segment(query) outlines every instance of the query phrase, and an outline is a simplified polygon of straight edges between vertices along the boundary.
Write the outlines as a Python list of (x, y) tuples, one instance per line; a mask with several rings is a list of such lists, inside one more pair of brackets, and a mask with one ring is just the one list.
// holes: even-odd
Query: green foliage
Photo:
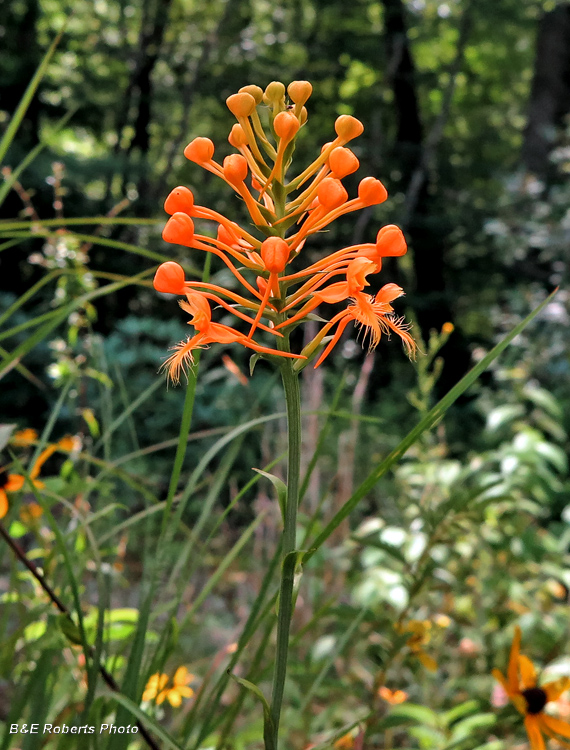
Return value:
[[(157, 309), (148, 277), (165, 255), (156, 218), (168, 184), (192, 182), (201, 203), (226, 211), (228, 202), (210, 179), (186, 168), (181, 149), (194, 134), (225, 138), (228, 120), (221, 100), (245, 83), (304, 76), (317, 82), (311, 133), (300, 139), (298, 152), (305, 160), (330, 138), (330, 115), (355, 112), (368, 126), (360, 163), (384, 174), (393, 199), (356, 228), (348, 221), (320, 239), (322, 248), (373, 238), (372, 224), (407, 221), (407, 149), (399, 147), (384, 3), (209, 3), (75, 2), (72, 16), (63, 2), (23, 3), (11, 0), (1, 60), (8, 94), (0, 152), (9, 166), (0, 195), (7, 217), (0, 222), (2, 273), (0, 352), (1, 406), (9, 424), (0, 425), (1, 470), (23, 477), (23, 488), (10, 493), (0, 558), (0, 750), (45, 748), (251, 750), (273, 746), (275, 729), (268, 697), (279, 605), (280, 533), (287, 506), (281, 393), (264, 363), (245, 386), (220, 363), (218, 348), (204, 353), (198, 380), (192, 373), (187, 389), (166, 388), (157, 372), (170, 343), (186, 334), (180, 318)], [(439, 121), (456, 59), (463, 13), (468, 14), (469, 34), (439, 143), (430, 158), (430, 214), (415, 217), (441, 236), (455, 323), (476, 345), (477, 368), (439, 403), (435, 394), (449, 356), (448, 333), (430, 332), (412, 384), (386, 348), (362, 414), (345, 403), (361, 375), (361, 364), (348, 344), (339, 357), (345, 375), (329, 372), (324, 388), (303, 372), (316, 432), (305, 449), (298, 528), (302, 544), (284, 559), (295, 601), (281, 733), (286, 748), (403, 747), (442, 750), (500, 750), (524, 740), (518, 713), (502, 704), (489, 671), (506, 668), (513, 624), (523, 627), (526, 653), (553, 678), (570, 673), (564, 649), (569, 584), (569, 533), (567, 293), (563, 290), (537, 321), (522, 318), (544, 298), (544, 287), (565, 281), (561, 256), (567, 244), (568, 152), (564, 135), (553, 153), (553, 185), (514, 176), (525, 120), (536, 24), (543, 2), (448, 4), (428, 0), (405, 5), (422, 127), (428, 133)], [(173, 690), (176, 669), (187, 665), (194, 675), (182, 707), (144, 695), (152, 675), (166, 675)], [(96, 728), (94, 735), (10, 733), (12, 723)], [(448, 409), (489, 364), (493, 382), (472, 387), (470, 406)], [(20, 62), (26, 26), (31, 24), (37, 76)], [(518, 337), (497, 365), (496, 331)], [(138, 734), (98, 733), (103, 724), (136, 725)], [(18, 443), (15, 426), (42, 428), (30, 444)], [(382, 689), (406, 691), (406, 702), (391, 706)], [(55, 449), (35, 477), (34, 464), (49, 446)], [(227, 284), (227, 273), (214, 265), (211, 280)], [(196, 279), (201, 260), (181, 258)], [(60, 437), (74, 434), (74, 448), (62, 449)], [(410, 294), (412, 306), (431, 305)]]

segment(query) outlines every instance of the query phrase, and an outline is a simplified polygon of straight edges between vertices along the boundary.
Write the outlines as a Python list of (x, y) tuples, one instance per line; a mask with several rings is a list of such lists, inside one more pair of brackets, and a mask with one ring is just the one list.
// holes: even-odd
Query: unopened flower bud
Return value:
[(267, 289), (267, 280), (260, 276), (256, 276), (256, 282), (259, 292), (263, 295), (264, 295)]
[(192, 191), (183, 186), (179, 186), (171, 191), (164, 204), (164, 208), (167, 213), (171, 215), (177, 212), (188, 213), (186, 214), (191, 215), (194, 205), (194, 197)]
[(273, 125), (276, 134), (279, 138), (288, 142), (292, 140), (298, 131), (300, 126), (299, 120), (294, 115), (292, 112), (284, 111), (277, 114), (274, 120)]
[(231, 95), (226, 99), (226, 103), (229, 109), (235, 117), (239, 119), (248, 117), (254, 110), (256, 106), (256, 102), (254, 97), (249, 93), (244, 92)]
[(225, 244), (229, 246), (233, 246), (238, 244), (238, 236), (234, 234), (224, 225), (220, 224), (217, 231), (217, 239)]
[(366, 206), (379, 204), (385, 201), (388, 195), (386, 189), (378, 179), (371, 177), (366, 177), (359, 183), (358, 194), (360, 201)]
[(241, 147), (247, 145), (247, 137), (243, 129), (239, 123), (233, 125), (228, 138), (229, 143), (234, 147), (239, 149)]
[(449, 322), (445, 322), (442, 327), (441, 332), (443, 334), (447, 336), (449, 336), (454, 331), (454, 327), (453, 323)]
[(332, 142), (326, 142), (321, 148), (321, 154), (332, 145)]
[(339, 180), (331, 177), (324, 178), (318, 187), (317, 194), (318, 200), (320, 204), (330, 211), (340, 206), (346, 202), (348, 198), (347, 192)]
[(209, 138), (203, 137), (197, 137), (187, 145), (184, 151), (184, 156), (191, 161), (201, 165), (212, 160), (214, 153), (214, 144)]
[(248, 170), (247, 160), (240, 154), (233, 154), (225, 157), (223, 164), (223, 170), (225, 178), (232, 184), (236, 185), (243, 182), (247, 176)]
[(255, 99), (256, 104), (261, 104), (263, 97), (263, 90), (259, 86), (255, 85), (248, 85), (239, 89), (239, 93), (247, 93), (251, 95)]
[(342, 147), (337, 147), (331, 151), (329, 158), (329, 165), (333, 173), (340, 179), (357, 171), (360, 165), (358, 159), (350, 149)]
[(349, 115), (340, 115), (335, 122), (335, 131), (339, 137), (346, 142), (355, 138), (362, 134), (364, 128), (362, 123), (357, 119)]
[(301, 126), (304, 125), (308, 118), (308, 113), (307, 108), (303, 105), (299, 114), (299, 121)]
[(157, 270), (153, 282), (154, 287), (158, 292), (180, 295), (184, 295), (186, 291), (185, 286), (185, 274), (183, 268), (177, 263), (172, 261), (168, 261), (161, 264)]
[(396, 257), (403, 256), (407, 251), (407, 246), (405, 238), (401, 229), (394, 225), (387, 225), (379, 230), (376, 240), (376, 247), (380, 257)]
[(266, 270), (272, 273), (278, 273), (284, 270), (289, 258), (290, 250), (289, 246), (284, 239), (277, 237), (269, 237), (261, 244), (261, 254)]
[(284, 84), (278, 81), (272, 81), (266, 88), (263, 96), (263, 100), (266, 104), (275, 103), (279, 102), (283, 100), (284, 101), (285, 92), (285, 88)]
[(303, 105), (311, 95), (313, 89), (311, 83), (307, 81), (292, 81), (287, 88), (287, 92), (289, 97), (293, 103)]
[(191, 246), (194, 238), (194, 224), (192, 220), (186, 213), (176, 212), (168, 221), (163, 230), (162, 237), (166, 242), (187, 246)]

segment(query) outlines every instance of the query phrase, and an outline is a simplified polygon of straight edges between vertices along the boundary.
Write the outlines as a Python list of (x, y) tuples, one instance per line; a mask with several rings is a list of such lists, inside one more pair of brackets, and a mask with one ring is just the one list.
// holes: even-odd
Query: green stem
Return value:
[[(301, 405), (298, 375), (294, 370), (290, 359), (281, 364), (281, 372), (286, 402), (288, 433), (288, 457), (287, 494), (282, 542), (282, 563), (278, 615), (276, 652), (271, 704), (271, 715), (274, 730), (273, 747), (277, 750), (279, 726), (287, 667), (290, 626), (293, 610), (293, 589), (296, 558), (296, 524), (300, 479), (301, 430)], [(288, 337), (279, 341), (278, 347), (283, 351), (290, 351)]]

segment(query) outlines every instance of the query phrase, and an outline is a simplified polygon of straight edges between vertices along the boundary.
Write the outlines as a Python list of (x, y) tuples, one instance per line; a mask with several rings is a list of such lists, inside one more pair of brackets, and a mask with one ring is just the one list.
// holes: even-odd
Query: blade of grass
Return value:
[[(13, 186), (17, 181), (22, 172), (31, 164), (46, 146), (47, 144), (42, 141), (35, 146), (24, 158), (16, 168), (12, 170), (0, 188), (0, 206), (2, 205), (7, 195)], [(69, 120), (78, 109), (74, 108), (63, 116), (56, 124), (54, 131), (57, 133)]]
[(264, 518), (267, 513), (261, 512), (242, 534), (238, 540), (221, 561), (216, 569), (195, 599), (185, 615), (181, 625), (181, 630), (184, 629), (209, 594), (215, 587), (221, 579), (228, 568), (247, 543), (255, 530)]
[(163, 386), (163, 382), (157, 379), (148, 387), (133, 401), (122, 411), (120, 415), (111, 422), (92, 449), (95, 454), (101, 446), (141, 404), (143, 404), (159, 387)]
[(42, 288), (51, 281), (59, 276), (68, 272), (68, 269), (54, 269), (47, 274), (35, 284), (18, 297), (18, 298), (0, 317), (0, 325), (22, 306)]
[[(85, 303), (114, 292), (132, 283), (134, 279), (143, 278), (150, 270), (146, 270), (123, 281), (110, 284), (81, 296), (72, 302), (57, 310), (38, 317), (48, 321), (36, 331), (6, 357), (2, 358), (0, 369), (0, 378), (12, 367), (12, 363), (22, 358), (26, 354), (53, 330), (74, 310)], [(19, 331), (35, 323), (29, 321), (6, 332), (0, 336), (0, 340), (18, 330)]]
[[(169, 533), (169, 525), (175, 522), (171, 512), (185, 457), (192, 420), (200, 358), (200, 351), (195, 358), (195, 363), (188, 373), (188, 381), (176, 452), (161, 524), (155, 557), (152, 561), (152, 565), (147, 582), (143, 581), (141, 585), (141, 604), (135, 633), (129, 656), (127, 669), (122, 684), (122, 692), (129, 698), (136, 699), (139, 687), (141, 669), (147, 630), (154, 597), (158, 583), (158, 572), (163, 569), (163, 562), (168, 551), (164, 541)], [(121, 745), (121, 737), (114, 734), (110, 739), (108, 750), (118, 750)], [(205, 260), (202, 278), (205, 282), (209, 278), (211, 259), (209, 253)], [(127, 715), (124, 704), (117, 712), (116, 721), (118, 725), (125, 722)]]
[(49, 64), (65, 30), (66, 23), (55, 38), (46, 52), (26, 90), (23, 95), (0, 141), (0, 163), (2, 163), (7, 151), (11, 144), (40, 83), (46, 72)]
[[(139, 721), (150, 729), (162, 742), (164, 747), (172, 748), (172, 750), (183, 750), (182, 746), (177, 743), (171, 735), (156, 722), (153, 718), (149, 716), (135, 703), (123, 694), (115, 692), (109, 692), (104, 695), (109, 700), (114, 701), (120, 704), (124, 709), (127, 717), (129, 713), (136, 717)], [(112, 734), (112, 738), (117, 737), (121, 740), (121, 735)], [(129, 736), (126, 735), (127, 742), (130, 742)]]
[(311, 700), (320, 686), (327, 673), (349, 642), (353, 634), (364, 618), (369, 608), (365, 607), (360, 612), (354, 619), (341, 638), (339, 638), (335, 646), (331, 651), (321, 669), (312, 684), (309, 688), (299, 709), (300, 713), (304, 713), (308, 707)]
[[(207, 708), (202, 717), (202, 727), (192, 750), (197, 750), (208, 735), (213, 731), (216, 713), (222, 697), (230, 678), (228, 672), (234, 669), (244, 650), (259, 627), (271, 610), (275, 597), (264, 604), (269, 588), (278, 569), (281, 556), (281, 546), (279, 543), (267, 568), (260, 589), (251, 607), (248, 617), (238, 641), (237, 648), (232, 657), (226, 671), (223, 672), (206, 700)], [(189, 730), (195, 720), (196, 710), (193, 706), (185, 725), (185, 732)], [(269, 629), (269, 634), (273, 627), (273, 620)]]
[(558, 290), (555, 290), (533, 311), (508, 334), (440, 400), (385, 459), (368, 476), (310, 545), (310, 549), (303, 559), (305, 564), (366, 495), (370, 492), (379, 479), (399, 460), (424, 432), (434, 426), (445, 414), (447, 410), (477, 379), (484, 370), (500, 355), (513, 339), (523, 331), (526, 326), (549, 304)]

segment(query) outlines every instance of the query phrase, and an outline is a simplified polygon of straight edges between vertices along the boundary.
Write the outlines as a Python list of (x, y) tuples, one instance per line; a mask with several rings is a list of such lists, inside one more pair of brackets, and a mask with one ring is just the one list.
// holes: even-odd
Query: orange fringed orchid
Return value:
[[(210, 343), (238, 343), (263, 355), (296, 358), (295, 370), (301, 370), (308, 360), (316, 358), (315, 368), (326, 359), (351, 321), (361, 328), (373, 349), (384, 334), (397, 333), (410, 356), (415, 353), (415, 343), (402, 319), (397, 317), (391, 303), (405, 293), (397, 284), (384, 284), (376, 294), (365, 293), (372, 276), (381, 272), (383, 258), (403, 256), (407, 249), (403, 232), (392, 224), (379, 229), (375, 241), (346, 247), (303, 267), (300, 262), (307, 239), (347, 213), (385, 202), (388, 193), (379, 179), (369, 176), (359, 180), (357, 197), (350, 198), (342, 180), (359, 169), (359, 159), (346, 145), (363, 132), (362, 122), (349, 115), (342, 115), (335, 121), (335, 138), (323, 146), (317, 158), (295, 177), (287, 181), (296, 139), (308, 118), (305, 105), (313, 90), (308, 81), (294, 81), (287, 87), (275, 80), (264, 90), (254, 85), (244, 87), (225, 101), (237, 120), (227, 140), (238, 152), (225, 157), (222, 164), (215, 160), (215, 146), (209, 138), (197, 137), (184, 150), (185, 157), (224, 180), (242, 200), (256, 229), (249, 231), (217, 211), (196, 204), (193, 193), (183, 185), (174, 189), (166, 199), (165, 209), (170, 216), (162, 234), (165, 241), (217, 255), (235, 279), (235, 284), (224, 286), (186, 279), (183, 268), (173, 261), (160, 265), (153, 284), (158, 291), (185, 297), (180, 306), (189, 313), (197, 334), (178, 345), (165, 364), (174, 382), (193, 360), (192, 351)], [(289, 352), (289, 335), (296, 326), (306, 321), (317, 306), (344, 304), (344, 309), (332, 316), (300, 354)], [(212, 321), (211, 301), (249, 326), (245, 332)], [(215, 236), (196, 234), (193, 219), (216, 222)], [(253, 337), (262, 332), (271, 336), (278, 345), (277, 349), (258, 344)]]
[(555, 740), (563, 747), (570, 747), (570, 743), (563, 741), (562, 737), (570, 739), (570, 724), (545, 713), (544, 709), (548, 703), (555, 701), (570, 687), (570, 678), (565, 677), (538, 686), (535, 666), (528, 657), (520, 653), (521, 631), (517, 625), (513, 639), (506, 677), (497, 668), (492, 671), (493, 676), (500, 682), (510, 699), (524, 719), (524, 723), (532, 750), (546, 750), (543, 734)]
[(193, 351), (212, 343), (239, 343), (259, 353), (301, 359), (301, 355), (280, 351), (259, 345), (245, 335), (226, 325), (215, 323), (211, 321), (211, 309), (208, 301), (203, 294), (190, 292), (186, 295), (187, 301), (180, 301), (180, 307), (191, 315), (189, 323), (195, 327), (197, 333), (186, 341), (180, 343), (174, 347), (174, 352), (163, 365), (168, 369), (171, 380), (176, 383), (180, 381), (180, 373), (193, 363)]

